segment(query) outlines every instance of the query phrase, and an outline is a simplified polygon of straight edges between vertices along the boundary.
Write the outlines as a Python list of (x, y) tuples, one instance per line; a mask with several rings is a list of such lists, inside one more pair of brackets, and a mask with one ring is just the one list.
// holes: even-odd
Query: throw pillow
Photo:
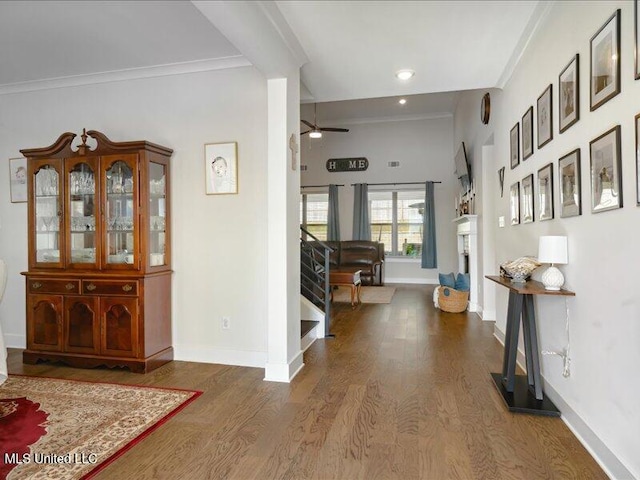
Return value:
[(461, 291), (470, 291), (470, 278), (469, 274), (466, 274), (458, 273), (455, 283), (454, 289)]
[(441, 286), (449, 287), (451, 288), (455, 288), (455, 282), (456, 284), (454, 273), (449, 273), (451, 274), (439, 274), (439, 281)]

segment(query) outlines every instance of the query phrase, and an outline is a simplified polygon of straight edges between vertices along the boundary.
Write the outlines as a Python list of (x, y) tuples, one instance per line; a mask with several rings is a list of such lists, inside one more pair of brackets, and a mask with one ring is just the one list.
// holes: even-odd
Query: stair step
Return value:
[(308, 333), (317, 325), (321, 322), (316, 321), (302, 320), (301, 321), (301, 338), (302, 338)]

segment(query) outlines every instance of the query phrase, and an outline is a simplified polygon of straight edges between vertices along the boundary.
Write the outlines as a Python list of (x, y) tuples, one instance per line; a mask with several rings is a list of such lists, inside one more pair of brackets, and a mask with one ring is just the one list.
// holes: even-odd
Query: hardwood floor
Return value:
[(508, 413), (488, 373), (501, 370), (503, 348), (493, 336), (493, 322), (483, 322), (474, 314), (447, 314), (435, 310), (431, 301), (432, 287), (404, 285), (398, 288), (391, 304), (364, 304), (352, 310), (348, 304), (334, 304), (333, 332), (336, 338), (316, 341), (305, 354), (305, 367), (291, 384), (263, 382), (264, 371), (260, 369), (182, 362), (172, 362), (145, 376), (117, 370), (84, 370), (46, 364), (22, 365), (20, 351), (10, 351), (9, 372), (77, 379), (196, 389), (204, 391), (203, 395), (98, 475), (99, 479), (148, 478), (229, 479), (588, 479), (608, 478), (560, 419)]

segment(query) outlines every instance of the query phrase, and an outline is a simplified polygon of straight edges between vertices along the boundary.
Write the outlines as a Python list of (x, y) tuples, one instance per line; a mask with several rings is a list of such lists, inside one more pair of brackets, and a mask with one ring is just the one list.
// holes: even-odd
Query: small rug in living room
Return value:
[[(396, 287), (380, 286), (361, 286), (361, 302), (369, 304), (390, 304), (396, 289)], [(334, 302), (347, 303), (351, 303), (351, 287), (339, 286), (338, 289), (334, 290)]]
[(60, 480), (89, 478), (130, 448), (201, 394), (197, 391), (110, 384), (36, 377), (10, 375), (6, 382), (0, 386), (0, 450), (3, 454), (0, 460), (0, 479), (55, 479)]

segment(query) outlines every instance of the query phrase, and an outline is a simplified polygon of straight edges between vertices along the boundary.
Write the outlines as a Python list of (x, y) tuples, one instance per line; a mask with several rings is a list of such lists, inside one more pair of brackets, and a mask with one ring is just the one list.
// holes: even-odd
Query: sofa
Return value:
[(349, 241), (329, 241), (323, 242), (334, 250), (330, 255), (330, 271), (354, 272), (360, 269), (361, 273), (361, 280), (363, 285), (375, 285), (380, 286), (384, 284), (384, 244), (372, 241), (351, 240)]

